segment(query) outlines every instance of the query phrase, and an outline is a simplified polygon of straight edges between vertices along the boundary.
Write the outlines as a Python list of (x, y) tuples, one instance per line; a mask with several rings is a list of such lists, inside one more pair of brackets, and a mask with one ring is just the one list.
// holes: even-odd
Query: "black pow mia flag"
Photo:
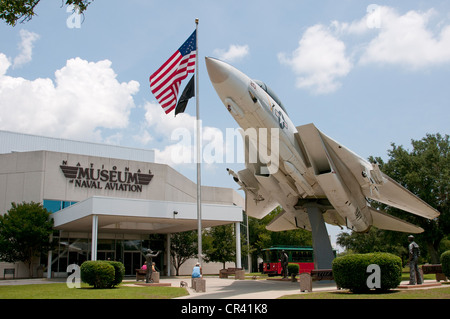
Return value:
[(184, 89), (180, 97), (175, 110), (175, 117), (178, 113), (182, 113), (184, 112), (187, 105), (189, 99), (195, 96), (195, 90), (194, 75), (193, 75)]

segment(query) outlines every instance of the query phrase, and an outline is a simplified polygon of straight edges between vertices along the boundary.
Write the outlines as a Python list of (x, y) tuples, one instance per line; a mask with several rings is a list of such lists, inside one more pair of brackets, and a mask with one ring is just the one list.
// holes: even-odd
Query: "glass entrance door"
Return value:
[(141, 254), (139, 251), (125, 251), (124, 253), (124, 257), (125, 275), (135, 275), (135, 269), (139, 269), (142, 265)]
[(114, 261), (116, 260), (115, 255), (115, 251), (98, 251), (97, 254), (97, 260), (109, 260)]

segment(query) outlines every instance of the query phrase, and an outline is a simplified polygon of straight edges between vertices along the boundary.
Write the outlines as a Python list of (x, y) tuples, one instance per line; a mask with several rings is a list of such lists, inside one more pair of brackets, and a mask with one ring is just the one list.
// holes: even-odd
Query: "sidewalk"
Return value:
[[(180, 287), (181, 280), (189, 284), (187, 289), (189, 295), (175, 299), (275, 299), (285, 295), (298, 294), (304, 294), (310, 292), (301, 292), (299, 282), (261, 279), (262, 280), (247, 280), (221, 279), (217, 277), (205, 277), (206, 281), (206, 292), (196, 292), (190, 288), (191, 280), (189, 277), (184, 278), (163, 278), (160, 282), (170, 282), (173, 287)], [(430, 289), (445, 286), (438, 283), (434, 280), (426, 280), (423, 285), (412, 286), (408, 286), (408, 281), (403, 281), (397, 289)], [(313, 281), (313, 292), (326, 291), (337, 291), (337, 285), (332, 281), (319, 282)]]
[[(187, 282), (189, 295), (175, 299), (275, 299), (285, 295), (300, 293), (300, 289), (299, 282), (261, 279), (259, 280), (236, 280), (233, 278), (223, 279), (216, 277), (206, 276), (206, 292), (195, 292), (191, 287), (191, 277), (183, 277), (175, 278), (171, 277), (161, 278), (160, 282), (165, 283), (171, 283), (171, 287), (180, 287), (180, 281)], [(328, 290), (332, 291), (337, 289), (334, 282), (323, 283), (313, 282), (313, 291), (323, 291)]]

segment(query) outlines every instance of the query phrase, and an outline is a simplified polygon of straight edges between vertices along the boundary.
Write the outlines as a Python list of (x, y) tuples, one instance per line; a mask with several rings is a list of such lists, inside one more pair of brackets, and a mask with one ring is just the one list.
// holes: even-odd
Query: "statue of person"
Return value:
[(410, 243), (408, 247), (409, 257), (410, 277), (409, 285), (414, 285), (423, 283), (421, 275), (419, 270), (418, 263), (418, 259), (420, 255), (420, 251), (419, 246), (414, 240), (414, 236), (410, 235), (409, 237), (408, 235), (408, 240)]
[(153, 257), (157, 257), (159, 255), (160, 251), (159, 251), (155, 254), (150, 248), (149, 250), (148, 248), (147, 253), (145, 256), (147, 265), (146, 274), (146, 283), (149, 283), (151, 280), (153, 270), (152, 263), (153, 265), (152, 259)]
[(283, 278), (287, 278), (287, 271), (288, 261), (288, 257), (287, 253), (283, 250), (282, 249), (281, 255), (281, 259), (280, 259), (282, 270), (282, 272)]

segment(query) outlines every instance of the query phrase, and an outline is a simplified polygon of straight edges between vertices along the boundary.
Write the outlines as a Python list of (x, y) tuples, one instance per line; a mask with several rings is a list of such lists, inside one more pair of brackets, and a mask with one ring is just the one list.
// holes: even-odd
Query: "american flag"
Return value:
[(194, 73), (196, 60), (196, 30), (191, 35), (175, 53), (154, 73), (150, 77), (150, 87), (152, 92), (161, 106), (167, 114), (173, 110), (177, 104), (177, 98), (181, 81), (187, 77), (189, 73)]

